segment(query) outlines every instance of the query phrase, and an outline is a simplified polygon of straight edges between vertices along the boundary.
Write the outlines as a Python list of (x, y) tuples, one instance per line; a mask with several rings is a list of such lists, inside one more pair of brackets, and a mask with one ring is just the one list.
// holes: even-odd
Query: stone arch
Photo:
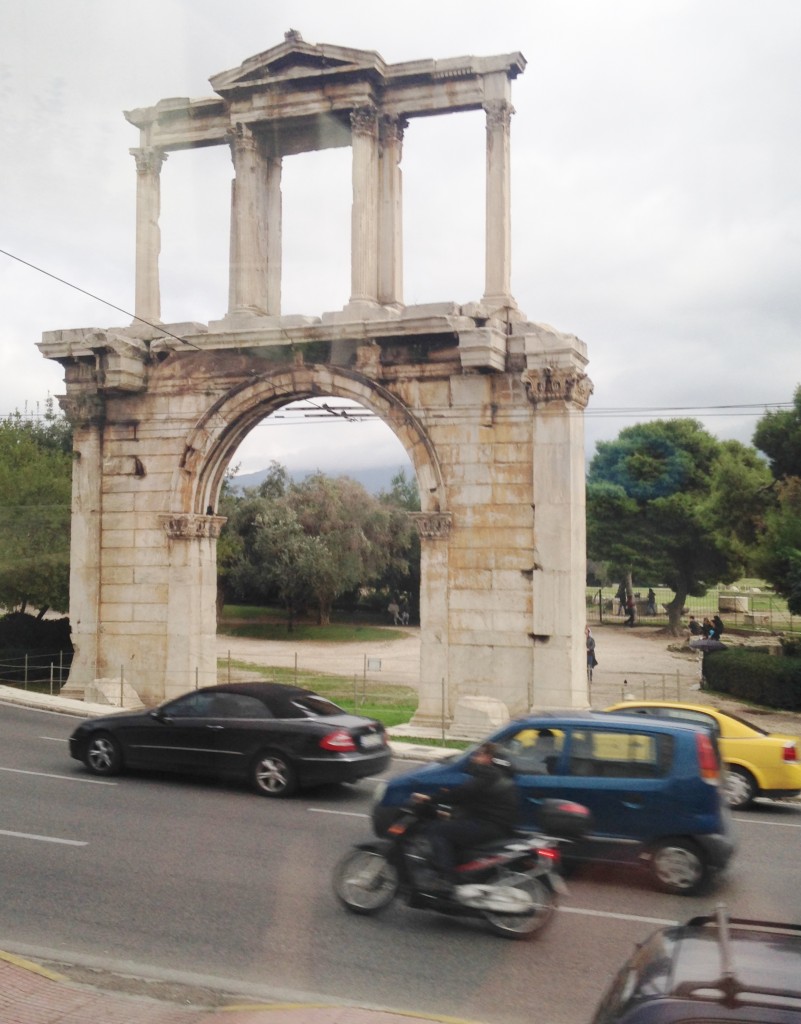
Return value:
[(398, 436), (409, 456), (417, 476), (422, 513), (445, 512), (445, 501), (441, 467), (429, 434), (418, 418), (400, 399), (378, 383), (348, 369), (323, 365), (303, 366), (269, 372), (237, 385), (219, 397), (199, 419), (187, 436), (184, 451), (174, 477), (174, 510), (201, 515), (210, 507), (215, 508), (225, 472), (231, 458), (243, 439), (257, 423), (290, 402), (325, 395), (350, 399), (371, 410)]

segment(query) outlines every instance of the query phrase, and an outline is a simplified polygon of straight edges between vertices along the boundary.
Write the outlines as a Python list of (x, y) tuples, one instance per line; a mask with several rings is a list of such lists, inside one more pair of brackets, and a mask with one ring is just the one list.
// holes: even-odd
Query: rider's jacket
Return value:
[(472, 763), (466, 768), (472, 777), (466, 782), (448, 792), (444, 799), (455, 808), (455, 816), (459, 818), (468, 818), (492, 823), (505, 831), (512, 831), (516, 826), (519, 815), (518, 793), (514, 781), (504, 769), (495, 764), (481, 765)]

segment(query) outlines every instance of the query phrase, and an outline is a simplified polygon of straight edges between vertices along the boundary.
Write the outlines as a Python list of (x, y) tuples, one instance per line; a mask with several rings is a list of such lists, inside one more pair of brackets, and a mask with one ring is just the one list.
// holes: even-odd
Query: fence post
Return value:
[(27, 690), (28, 680), (28, 655), (26, 652), (24, 663), (24, 689)]
[(51, 660), (50, 665), (50, 695), (53, 696), (53, 680), (54, 668), (54, 664)]
[(64, 684), (63, 675), (63, 652), (61, 649), (59, 652), (59, 693)]
[(120, 668), (120, 708), (123, 708), (124, 704), (123, 702), (124, 680), (124, 667), (121, 663)]
[(443, 743), (445, 740), (445, 705), (446, 695), (445, 680), (443, 675), (441, 682), (441, 736)]
[(229, 685), (231, 681), (231, 653), (229, 648), (227, 659), (227, 681)]
[(603, 624), (603, 591), (600, 587), (598, 592), (599, 596), (599, 620), (600, 624)]

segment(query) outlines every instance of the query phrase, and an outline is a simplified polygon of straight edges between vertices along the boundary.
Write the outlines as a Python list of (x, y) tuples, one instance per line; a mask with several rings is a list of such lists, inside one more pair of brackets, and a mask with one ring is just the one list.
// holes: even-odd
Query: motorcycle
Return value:
[(410, 908), (435, 911), (442, 914), (483, 918), (493, 932), (507, 938), (522, 938), (542, 932), (553, 918), (560, 897), (568, 891), (560, 872), (560, 844), (583, 837), (590, 830), (590, 813), (584, 806), (565, 800), (549, 799), (542, 802), (538, 824), (547, 834), (518, 831), (514, 835), (484, 843), (462, 854), (462, 862), (456, 866), (456, 884), (444, 892), (441, 878), (432, 864), (425, 829), (427, 821), (446, 810), (442, 804), (411, 802), (402, 807), (386, 838), (362, 842), (353, 847), (334, 868), (333, 887), (339, 902), (350, 912), (365, 915), (382, 911), (400, 894)]

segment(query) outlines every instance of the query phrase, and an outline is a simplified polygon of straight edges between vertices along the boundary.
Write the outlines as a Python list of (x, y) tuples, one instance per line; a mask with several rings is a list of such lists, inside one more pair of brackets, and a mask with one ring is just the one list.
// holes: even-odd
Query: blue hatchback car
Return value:
[[(720, 758), (708, 730), (695, 725), (599, 712), (542, 712), (510, 722), (489, 737), (511, 763), (520, 792), (520, 825), (527, 829), (538, 830), (538, 810), (546, 798), (566, 798), (589, 807), (593, 821), (593, 834), (570, 848), (570, 861), (640, 862), (648, 867), (661, 890), (681, 895), (696, 892), (711, 874), (724, 868), (735, 849), (728, 809), (722, 795)], [(397, 777), (380, 787), (372, 815), (374, 831), (383, 836), (397, 816), (398, 809), (414, 792), (435, 793), (464, 782), (470, 751)]]

